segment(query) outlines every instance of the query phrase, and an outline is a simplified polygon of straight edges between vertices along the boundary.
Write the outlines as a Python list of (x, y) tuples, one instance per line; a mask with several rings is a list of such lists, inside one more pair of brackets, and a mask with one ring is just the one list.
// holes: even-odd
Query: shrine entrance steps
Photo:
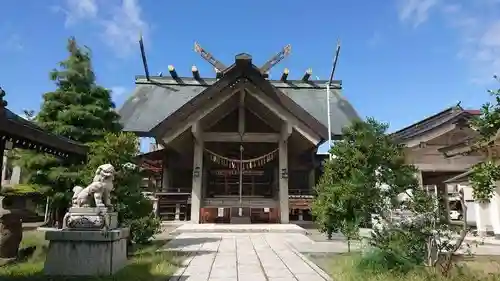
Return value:
[(177, 228), (171, 232), (172, 234), (195, 233), (290, 233), (307, 235), (307, 230), (297, 225), (293, 224), (206, 224), (198, 224), (186, 223)]

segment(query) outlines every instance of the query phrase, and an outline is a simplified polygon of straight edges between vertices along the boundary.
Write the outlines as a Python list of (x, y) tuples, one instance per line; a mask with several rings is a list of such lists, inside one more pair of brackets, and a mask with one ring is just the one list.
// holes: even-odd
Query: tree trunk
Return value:
[(348, 251), (350, 254), (351, 250), (351, 238), (349, 237), (347, 237), (347, 241)]

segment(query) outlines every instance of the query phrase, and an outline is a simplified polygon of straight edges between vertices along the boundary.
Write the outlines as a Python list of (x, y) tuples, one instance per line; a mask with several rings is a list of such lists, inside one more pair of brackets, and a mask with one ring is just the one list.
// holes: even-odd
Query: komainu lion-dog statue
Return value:
[(96, 207), (100, 208), (105, 207), (111, 207), (110, 194), (113, 189), (113, 183), (115, 172), (114, 167), (110, 164), (103, 164), (96, 169), (95, 175), (91, 184), (84, 188), (80, 186), (76, 186), (73, 188), (72, 207), (88, 207), (90, 202), (90, 198), (93, 197), (94, 198)]

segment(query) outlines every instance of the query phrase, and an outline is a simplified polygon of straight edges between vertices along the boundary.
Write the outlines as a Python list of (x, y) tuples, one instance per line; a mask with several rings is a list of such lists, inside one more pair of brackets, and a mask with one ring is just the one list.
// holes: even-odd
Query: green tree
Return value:
[[(50, 78), (57, 86), (56, 90), (43, 94), (43, 101), (40, 110), (34, 119), (37, 125), (48, 131), (68, 138), (86, 144), (103, 139), (106, 132), (119, 132), (121, 128), (118, 115), (115, 111), (109, 90), (97, 85), (91, 62), (90, 49), (78, 46), (75, 38), (69, 38), (67, 46), (67, 50), (69, 55), (67, 59), (59, 63), (59, 69), (54, 69), (50, 74)], [(60, 223), (70, 201), (72, 186), (84, 184), (80, 175), (81, 166), (62, 161), (50, 155), (25, 151), (21, 153), (19, 162), (27, 174), (28, 182), (42, 187), (41, 191), (51, 198), (51, 224)]]
[(324, 173), (318, 184), (315, 188), (317, 192), (317, 196), (313, 204), (313, 213), (320, 227), (330, 238), (333, 232), (341, 232), (350, 240), (358, 236), (360, 224), (366, 223), (371, 214), (384, 209), (386, 198), (394, 198), (403, 191), (417, 187), (416, 170), (412, 165), (406, 165), (402, 146), (397, 144), (386, 134), (387, 126), (369, 118), (366, 122), (359, 121), (344, 129), (342, 139), (331, 148), (330, 153), (335, 156), (326, 161)]
[[(487, 141), (496, 134), (500, 128), (500, 88), (495, 90), (488, 90), (488, 92), (491, 96), (495, 102), (487, 102), (482, 105), (481, 110), (481, 114), (475, 118), (472, 119), (471, 124), (474, 128), (479, 133), (481, 137), (481, 141)], [(495, 75), (494, 78), (497, 82), (500, 82), (500, 78)]]
[(114, 189), (112, 193), (112, 203), (119, 216), (119, 223), (123, 226), (128, 226), (131, 230), (132, 240), (137, 243), (142, 243), (146, 242), (160, 230), (160, 221), (153, 216), (153, 207), (151, 201), (142, 194), (141, 183), (144, 177), (139, 168), (132, 164), (139, 151), (139, 143), (137, 137), (130, 133), (120, 133), (118, 134), (109, 134), (105, 135), (104, 139), (91, 144), (90, 160), (87, 165), (85, 175), (85, 181), (90, 182), (98, 166), (104, 163), (112, 164), (115, 168), (116, 172), (114, 183)]
[[(481, 114), (475, 118), (472, 119), (471, 125), (479, 134), (479, 138), (476, 144), (471, 148), (485, 151), (488, 155), (488, 161), (482, 162), (475, 165), (472, 169), (472, 173), (470, 177), (473, 189), (474, 199), (484, 202), (489, 202), (493, 194), (495, 187), (494, 182), (500, 180), (500, 171), (499, 158), (496, 154), (491, 152), (487, 147), (496, 146), (496, 143), (491, 141), (492, 139), (497, 137), (500, 129), (500, 89), (488, 91), (495, 102), (485, 102), (481, 108)], [(500, 83), (500, 80), (495, 74), (494, 78)]]

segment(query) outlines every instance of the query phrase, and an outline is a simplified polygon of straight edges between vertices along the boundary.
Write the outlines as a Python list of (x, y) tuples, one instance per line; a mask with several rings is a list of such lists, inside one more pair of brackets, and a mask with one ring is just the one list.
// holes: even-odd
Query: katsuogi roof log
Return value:
[[(160, 128), (161, 123), (170, 124), (177, 123), (183, 120), (206, 105), (208, 101), (218, 98), (225, 85), (235, 84), (237, 80), (246, 80), (251, 84), (271, 98), (282, 107), (311, 128), (320, 136), (326, 140), (328, 136), (327, 129), (328, 125), (326, 87), (327, 81), (311, 80), (292, 80), (287, 77), (286, 81), (265, 79), (261, 69), (251, 63), (251, 56), (245, 54), (237, 55), (235, 63), (224, 70), (220, 79), (212, 78), (204, 78), (199, 81), (192, 77), (174, 77), (171, 71), (171, 77), (150, 77), (150, 82), (143, 76), (136, 77), (136, 89), (119, 111), (121, 121), (125, 131), (134, 132), (142, 136), (156, 137), (156, 128)], [(341, 81), (332, 81), (330, 98), (331, 118), (332, 122), (331, 127), (333, 138), (338, 138), (342, 133), (342, 128), (350, 124), (355, 119), (360, 119), (352, 105), (341, 95)]]

